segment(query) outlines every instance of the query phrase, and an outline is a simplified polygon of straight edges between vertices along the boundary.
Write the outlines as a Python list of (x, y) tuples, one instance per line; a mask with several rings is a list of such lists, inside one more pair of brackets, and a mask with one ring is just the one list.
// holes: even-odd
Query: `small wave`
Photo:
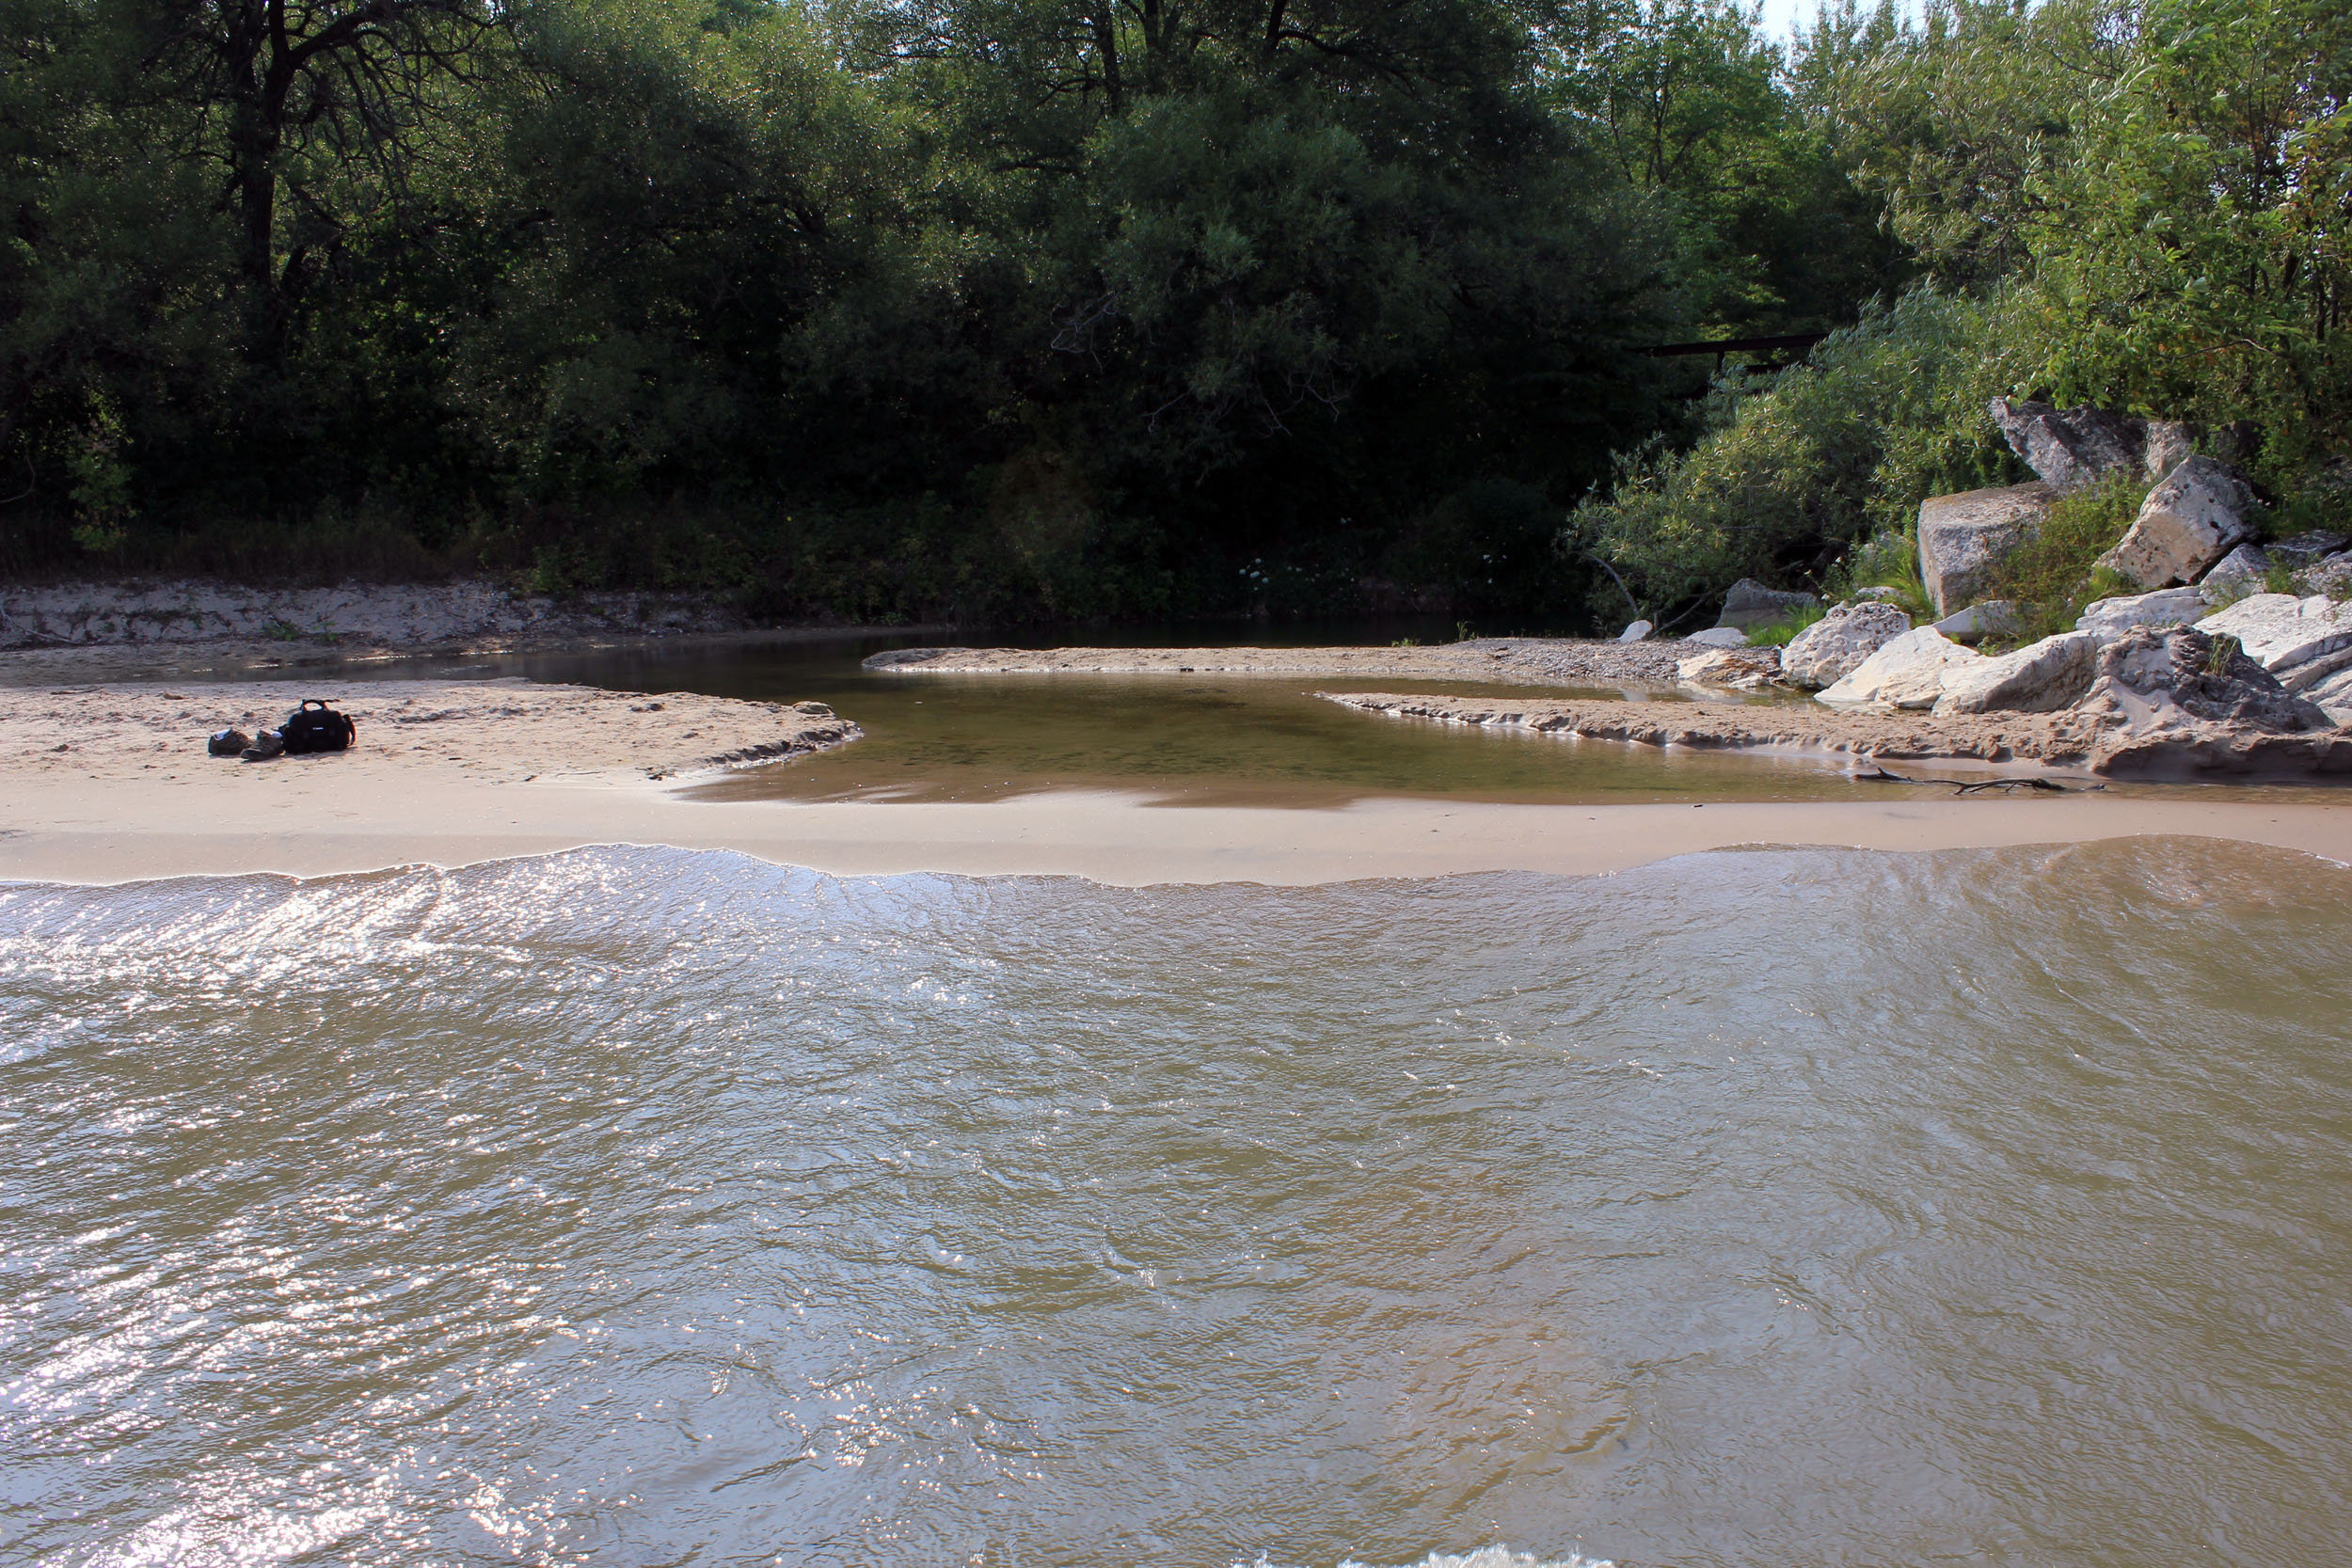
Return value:
[[(1466, 1553), (1431, 1552), (1425, 1559), (1403, 1568), (1615, 1568), (1611, 1560), (1588, 1558), (1573, 1552), (1564, 1559), (1546, 1559), (1515, 1551), (1501, 1545), (1489, 1545)], [(1263, 1553), (1252, 1563), (1234, 1563), (1232, 1568), (1284, 1568)], [(1351, 1558), (1341, 1561), (1336, 1568), (1378, 1568)]]

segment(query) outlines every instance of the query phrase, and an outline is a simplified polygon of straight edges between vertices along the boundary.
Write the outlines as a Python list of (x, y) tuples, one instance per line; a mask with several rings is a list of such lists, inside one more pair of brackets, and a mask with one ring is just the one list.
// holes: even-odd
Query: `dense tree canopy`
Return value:
[(1661, 342), (1849, 328), (1916, 281), (1952, 310), (2003, 311), (2002, 373), (2071, 392), (2201, 410), (2249, 399), (2341, 404), (2344, 20), (2321, 0), (2055, 0), (2039, 11), (1969, 0), (1916, 27), (1847, 5), (1783, 46), (1729, 0), (0, 0), (0, 570), (511, 571), (551, 588), (628, 582), (734, 588), (774, 613), (1070, 615), (1344, 610), (1405, 601), (1531, 626), (1584, 615), (1600, 555), (1677, 594), (1740, 567), (1796, 570), (1850, 519), (1749, 549), (1739, 528), (1592, 520), (1596, 497), (1673, 493), (1659, 466), (1734, 416), (1734, 383), (1704, 399), (1710, 363), (1642, 355)]

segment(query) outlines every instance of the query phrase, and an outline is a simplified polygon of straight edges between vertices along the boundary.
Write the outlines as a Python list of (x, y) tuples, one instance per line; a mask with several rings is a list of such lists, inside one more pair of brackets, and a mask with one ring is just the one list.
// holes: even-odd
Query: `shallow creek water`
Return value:
[(718, 854), (609, 848), (442, 872), (0, 890), (0, 1560), (48, 1563), (1401, 1564), (1487, 1547), (1631, 1565), (2337, 1563), (2351, 1522), (2352, 872), (2263, 848), (2142, 841), (1972, 854), (1722, 851), (1591, 880), (1503, 875), (1313, 888), (1106, 888), (1073, 879), (830, 879)]
[[(494, 662), (483, 670), (652, 692), (675, 689), (749, 698), (824, 701), (862, 724), (866, 738), (840, 752), (734, 774), (698, 791), (711, 798), (794, 800), (983, 800), (1073, 787), (1143, 792), (1167, 804), (1327, 806), (1375, 794), (1541, 802), (1714, 799), (1804, 800), (1867, 793), (1851, 779), (1846, 759), (1673, 751), (1368, 717), (1314, 697), (1321, 689), (1486, 693), (1519, 700), (1563, 694), (1558, 689), (1470, 685), (1395, 677), (1358, 680), (1295, 675), (912, 675), (867, 673), (858, 663), (866, 655), (917, 639), (835, 642), (655, 647)], [(1688, 691), (1576, 688), (1574, 695), (1692, 700)]]

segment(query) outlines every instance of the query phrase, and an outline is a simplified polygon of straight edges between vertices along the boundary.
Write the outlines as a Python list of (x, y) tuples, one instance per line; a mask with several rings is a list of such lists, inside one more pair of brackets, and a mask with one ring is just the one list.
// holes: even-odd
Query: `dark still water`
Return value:
[(1488, 1548), (1640, 1565), (2340, 1563), (2352, 1471), (2352, 873), (2267, 850), (2143, 841), (2069, 849), (1899, 857), (1824, 851), (1710, 853), (1613, 878), (1114, 890), (1073, 879), (830, 879), (716, 854), (608, 849), (441, 873), (0, 889), (0, 1561), (76, 1564), (1403, 1564)]

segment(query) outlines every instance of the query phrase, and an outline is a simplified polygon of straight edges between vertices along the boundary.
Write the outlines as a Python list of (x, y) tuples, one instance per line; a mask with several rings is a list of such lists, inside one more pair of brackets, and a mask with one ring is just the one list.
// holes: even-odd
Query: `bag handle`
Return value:
[(305, 699), (300, 703), (297, 712), (306, 711), (313, 707), (325, 711), (328, 709), (328, 705), (325, 700), (315, 699)]

